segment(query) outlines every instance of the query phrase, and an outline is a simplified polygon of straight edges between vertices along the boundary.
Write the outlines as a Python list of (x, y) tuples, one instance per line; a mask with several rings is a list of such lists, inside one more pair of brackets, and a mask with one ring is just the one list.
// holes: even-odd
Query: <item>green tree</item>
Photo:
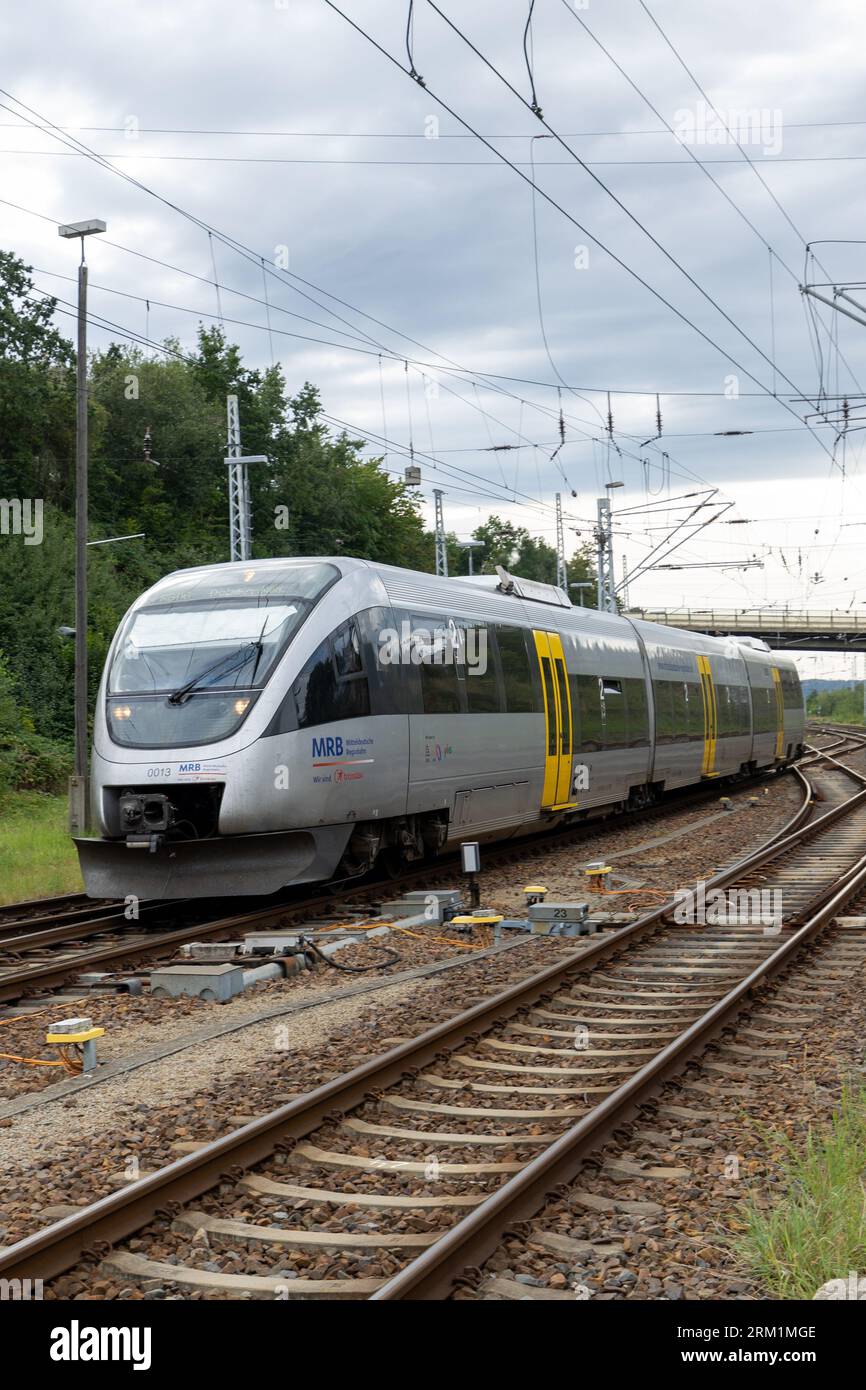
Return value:
[(11, 253), (0, 251), (0, 495), (37, 498), (69, 506), (72, 498), (72, 475), (69, 466), (74, 453), (74, 380), (72, 348), (51, 325), (57, 300), (40, 296), (33, 286), (29, 267)]
[(815, 690), (807, 697), (806, 710), (808, 717), (825, 719), (829, 722), (848, 724), (864, 724), (864, 718), (864, 683), (857, 683), (834, 690)]
[[(473, 532), (473, 539), (483, 542), (480, 565), (476, 554), (476, 567), (486, 573), (493, 573), (498, 565), (510, 572), (525, 578), (553, 584), (556, 580), (557, 560), (555, 548), (543, 539), (532, 537), (526, 528), (520, 527), (495, 515)], [(596, 578), (591, 546), (587, 544), (577, 549), (567, 564), (569, 583), (588, 580), (594, 586)], [(578, 591), (571, 590), (569, 595), (573, 601), (588, 607), (596, 607), (595, 587)]]

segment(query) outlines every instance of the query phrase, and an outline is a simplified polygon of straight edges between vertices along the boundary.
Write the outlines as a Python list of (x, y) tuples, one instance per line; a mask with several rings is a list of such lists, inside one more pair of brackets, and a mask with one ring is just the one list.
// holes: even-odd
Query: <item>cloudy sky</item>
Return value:
[[(464, 538), (493, 511), (553, 540), (553, 495), (562, 492), (568, 540), (590, 538), (598, 494), (616, 480), (616, 564), (633, 570), (685, 515), (681, 496), (710, 488), (731, 507), (669, 561), (706, 568), (649, 571), (630, 586), (633, 605), (862, 607), (866, 600), (864, 428), (837, 438), (843, 397), (856, 403), (866, 382), (866, 328), (801, 295), (799, 284), (866, 282), (866, 246), (840, 244), (865, 227), (866, 104), (862, 101), (866, 14), (854, 1), (731, 3), (701, 7), (677, 0), (537, 0), (524, 56), (528, 0), (441, 0), (464, 40), (426, 0), (414, 3), (412, 59), (427, 88), (414, 82), (323, 0), (87, 1), (12, 2), (1, 16), (0, 242), (34, 266), (39, 287), (74, 302), (75, 247), (57, 238), (56, 223), (100, 216), (109, 232), (89, 244), (92, 314), (117, 326), (89, 329), (94, 346), (121, 334), (193, 344), (197, 322), (223, 321), (253, 365), (280, 360), (291, 390), (307, 379), (319, 385), (328, 415), (363, 433), (401, 476), (412, 443), (428, 500), (442, 486), (448, 526)], [(406, 69), (408, 0), (343, 0), (347, 15)], [(82, 154), (76, 139), (151, 192)], [(848, 660), (824, 658), (822, 674), (848, 674)], [(763, 567), (719, 569), (755, 558)], [(532, 114), (533, 89), (547, 126)]]

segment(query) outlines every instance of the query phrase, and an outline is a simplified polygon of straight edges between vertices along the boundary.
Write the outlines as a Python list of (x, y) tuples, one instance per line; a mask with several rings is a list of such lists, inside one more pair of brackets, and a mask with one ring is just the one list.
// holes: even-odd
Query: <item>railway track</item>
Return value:
[[(109, 902), (92, 905), (82, 894), (10, 905), (0, 910), (0, 1004), (63, 986), (85, 972), (108, 970), (114, 966), (132, 971), (144, 964), (172, 957), (185, 943), (210, 938), (232, 938), (240, 932), (279, 926), (288, 927), (344, 908), (350, 903), (367, 907), (394, 893), (419, 886), (432, 887), (453, 879), (460, 857), (452, 854), (389, 877), (325, 885), (312, 892), (297, 889), (274, 901), (228, 915), (212, 915), (214, 905), (201, 901), (149, 901), (138, 904), (138, 919), (127, 921), (123, 904)], [(598, 833), (602, 820), (594, 818), (578, 825), (492, 845), (484, 851), (485, 871), (516, 860), (526, 861)], [(709, 788), (690, 789), (661, 803), (617, 818), (620, 825), (664, 820), (671, 812), (705, 804), (719, 796), (718, 783)], [(765, 773), (736, 784), (739, 791), (767, 782)]]
[[(736, 921), (695, 928), (672, 920), (672, 903), (664, 904), (621, 931), (281, 1106), (193, 1151), (0, 1252), (0, 1275), (50, 1279), (75, 1266), (87, 1252), (101, 1260), (100, 1278), (128, 1284), (141, 1281), (219, 1296), (421, 1299), (446, 1297), (464, 1268), (481, 1264), (505, 1230), (539, 1210), (551, 1188), (573, 1177), (588, 1154), (634, 1115), (648, 1095), (724, 1029), (768, 979), (784, 969), (852, 897), (866, 888), (866, 777), (837, 763), (799, 775), (808, 798), (780, 836), (706, 884), (706, 889), (782, 893), (782, 920), (768, 929)], [(234, 1251), (233, 1273), (202, 1259), (202, 1248)], [(140, 1253), (149, 1241), (172, 1248), (171, 1264)], [(136, 1250), (111, 1249), (137, 1232)]]
[(592, 1298), (642, 1300), (777, 1298), (785, 1296), (751, 1270), (735, 1243), (752, 1204), (784, 1199), (787, 1185), (778, 1181), (778, 1136), (784, 1133), (797, 1148), (833, 1122), (846, 1085), (856, 1088), (863, 1069), (861, 1000), (866, 973), (866, 935), (860, 922), (841, 919), (827, 926), (772, 983), (755, 991), (749, 1005), (711, 1045), (641, 1104), (639, 1116), (618, 1129), (590, 1155), (574, 1180), (555, 1189), (533, 1219), (512, 1224), (484, 1267), (461, 1275), (454, 1296), (461, 1300), (571, 1301)]

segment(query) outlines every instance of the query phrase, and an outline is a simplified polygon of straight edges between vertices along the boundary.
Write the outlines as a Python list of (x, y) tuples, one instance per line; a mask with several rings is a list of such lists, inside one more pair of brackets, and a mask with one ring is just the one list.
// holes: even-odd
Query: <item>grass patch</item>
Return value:
[(69, 892), (82, 891), (83, 887), (76, 852), (68, 830), (68, 802), (66, 796), (53, 796), (33, 791), (9, 792), (0, 801), (0, 904)]
[(827, 1125), (809, 1133), (802, 1149), (784, 1135), (771, 1136), (780, 1152), (782, 1192), (769, 1208), (758, 1206), (753, 1196), (746, 1200), (744, 1216), (745, 1232), (732, 1243), (739, 1256), (769, 1292), (779, 1299), (811, 1299), (819, 1286), (833, 1279), (847, 1278), (849, 1271), (866, 1271), (866, 1088), (854, 1087), (844, 1090), (839, 1109)]

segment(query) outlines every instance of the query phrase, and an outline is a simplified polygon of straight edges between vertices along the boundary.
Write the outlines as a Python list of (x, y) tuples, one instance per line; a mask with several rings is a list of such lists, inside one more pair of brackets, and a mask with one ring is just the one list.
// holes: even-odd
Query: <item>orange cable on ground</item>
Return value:
[(7, 1060), (26, 1065), (48, 1067), (61, 1067), (71, 1074), (78, 1074), (81, 1069), (80, 1065), (76, 1066), (74, 1061), (63, 1054), (60, 1060), (53, 1060), (29, 1058), (12, 1054), (0, 1053), (0, 1059)]

